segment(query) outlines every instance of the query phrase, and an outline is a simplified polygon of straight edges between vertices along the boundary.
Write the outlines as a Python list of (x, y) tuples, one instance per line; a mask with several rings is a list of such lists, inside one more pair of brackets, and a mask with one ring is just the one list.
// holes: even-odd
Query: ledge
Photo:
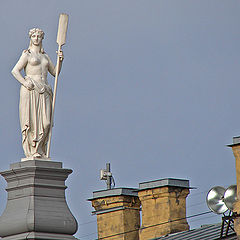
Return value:
[(139, 191), (149, 189), (163, 187), (176, 187), (183, 188), (192, 189), (189, 185), (189, 180), (180, 179), (166, 178), (167, 179), (163, 179), (151, 181), (139, 183)]
[(237, 137), (233, 137), (233, 143), (226, 146), (231, 147), (238, 145), (240, 145), (240, 136), (235, 136)]
[(93, 198), (88, 199), (88, 201), (91, 201), (95, 199), (107, 197), (114, 196), (122, 196), (122, 195), (126, 196), (130, 196), (137, 197), (138, 195), (137, 190), (138, 192), (138, 189), (130, 188), (113, 188), (115, 189), (103, 190), (93, 192)]

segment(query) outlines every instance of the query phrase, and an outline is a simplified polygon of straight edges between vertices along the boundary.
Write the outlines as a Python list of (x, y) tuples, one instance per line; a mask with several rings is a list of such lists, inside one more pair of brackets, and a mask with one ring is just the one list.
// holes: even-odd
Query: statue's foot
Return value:
[(33, 156), (34, 157), (38, 158), (42, 158), (42, 155), (38, 153), (34, 153)]
[(49, 159), (48, 158), (46, 154), (42, 154), (41, 157), (41, 158), (45, 159)]
[(22, 158), (21, 161), (36, 160), (51, 161), (51, 159), (46, 157), (48, 156), (44, 155), (46, 154), (35, 153), (34, 154), (30, 156), (26, 156), (26, 158)]

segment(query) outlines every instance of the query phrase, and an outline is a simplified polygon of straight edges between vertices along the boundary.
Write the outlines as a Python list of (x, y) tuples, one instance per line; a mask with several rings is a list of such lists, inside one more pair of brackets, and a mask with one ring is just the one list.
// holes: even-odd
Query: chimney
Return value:
[[(240, 214), (240, 200), (239, 202), (240, 196), (240, 136), (236, 137), (233, 137), (233, 144), (227, 145), (232, 148), (233, 153), (235, 157), (236, 163), (236, 171), (237, 189), (237, 201), (234, 205), (234, 212), (237, 212), (237, 214)], [(240, 238), (240, 218), (238, 215), (234, 220), (234, 229), (238, 237), (239, 240)]]
[(165, 179), (140, 183), (139, 186), (138, 196), (142, 206), (142, 225), (139, 232), (140, 240), (152, 239), (156, 238), (172, 233), (189, 230), (189, 226), (186, 219), (186, 197), (188, 196), (190, 187), (189, 186), (189, 180), (173, 179), (169, 178)]
[(140, 209), (140, 202), (138, 196), (137, 189), (127, 188), (115, 188), (113, 189), (105, 190), (93, 192), (93, 198), (88, 200), (92, 202), (92, 205), (96, 210), (92, 213), (97, 215), (98, 237), (99, 240), (103, 239), (112, 240), (137, 240), (139, 239), (140, 215), (139, 213)]

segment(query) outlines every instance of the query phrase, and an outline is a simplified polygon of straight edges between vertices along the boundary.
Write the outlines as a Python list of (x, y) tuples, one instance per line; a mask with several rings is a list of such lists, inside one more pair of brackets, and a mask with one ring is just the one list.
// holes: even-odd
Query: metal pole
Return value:
[(223, 237), (224, 228), (225, 222), (225, 215), (223, 212), (222, 223), (220, 237), (221, 240)]
[(229, 217), (228, 215), (229, 219), (228, 217), (227, 227), (225, 233), (226, 238), (227, 237), (230, 225), (231, 221), (230, 215), (231, 217), (231, 210), (229, 213)]
[[(113, 177), (109, 176), (109, 173), (107, 176), (107, 189), (110, 190), (111, 188), (112, 182), (112, 178)], [(106, 163), (106, 168), (108, 174), (109, 172), (110, 174), (110, 163)]]

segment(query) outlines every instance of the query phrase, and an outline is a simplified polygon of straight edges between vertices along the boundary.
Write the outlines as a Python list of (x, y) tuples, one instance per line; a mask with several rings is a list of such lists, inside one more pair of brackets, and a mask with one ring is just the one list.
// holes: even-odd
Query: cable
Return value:
[[(109, 218), (107, 219), (122, 215), (121, 211), (119, 214), (115, 214), (107, 217)], [(159, 203), (158, 206), (168, 203), (170, 202), (166, 201), (165, 202)], [(123, 209), (116, 209), (118, 210), (114, 210), (114, 212), (117, 212)], [(107, 209), (102, 209), (105, 210), (111, 210), (111, 208)], [(156, 216), (161, 216), (159, 214), (157, 215), (153, 215)], [(140, 211), (142, 211), (141, 207), (139, 210)], [(105, 205), (109, 205), (109, 203), (108, 203)], [(125, 208), (128, 208), (126, 205)], [(97, 213), (96, 215), (98, 215)]]
[[(188, 206), (187, 205), (187, 210), (190, 208), (194, 207), (196, 204), (196, 206), (199, 205), (206, 203), (205, 202), (204, 200), (203, 202), (195, 204)], [(94, 221), (92, 221), (79, 224), (80, 225), (90, 224), (91, 223), (96, 222), (96, 220)], [(107, 217), (110, 218), (111, 218), (121, 215), (121, 213), (117, 214), (116, 214), (109, 216)], [(158, 206), (165, 204), (169, 203), (167, 202), (169, 201), (163, 201), (165, 202), (158, 203)], [(157, 216), (161, 216), (159, 214), (157, 215), (153, 215), (157, 217)], [(109, 209), (105, 209), (103, 210), (107, 210)], [(117, 209), (116, 211), (118, 211)], [(141, 212), (141, 209), (140, 210)]]
[(94, 234), (97, 234), (97, 232), (93, 232), (95, 233), (91, 233), (86, 235), (79, 236), (79, 238), (82, 238), (80, 239), (85, 238)]
[(78, 226), (84, 225), (92, 223), (97, 223), (96, 220), (91, 221), (78, 224)]
[[(91, 233), (86, 235), (79, 236), (79, 238), (82, 238), (80, 239), (85, 238), (94, 234), (97, 234), (97, 232), (93, 232), (95, 233)], [(200, 220), (212, 218), (216, 217), (216, 215), (212, 215), (214, 216), (210, 216), (202, 218)], [(200, 221), (198, 219), (195, 219), (190, 222)]]
[[(113, 176), (111, 176), (111, 181), (112, 179), (111, 184), (111, 189), (115, 188), (115, 186), (116, 184)], [(108, 184), (107, 180), (105, 180), (106, 186)], [(113, 186), (112, 187), (112, 185), (113, 185)]]
[[(162, 225), (174, 222), (183, 220), (204, 215), (211, 213), (213, 212), (209, 211), (207, 212), (205, 212), (189, 216), (186, 216), (188, 217), (178, 219), (165, 222), (157, 224), (144, 227), (141, 228), (141, 230), (153, 227)], [(100, 238), (95, 239), (97, 240), (101, 240), (116, 236), (124, 234), (129, 233), (136, 231), (139, 231), (139, 229), (135, 229), (133, 230), (132, 230), (125, 232), (120, 233), (107, 236)]]
[(204, 220), (206, 219), (215, 218), (218, 216), (216, 215), (211, 215), (213, 216), (202, 217), (204, 218), (195, 219), (190, 221), (191, 223)]
[(115, 188), (115, 184), (116, 186), (114, 178), (112, 175), (113, 185), (112, 189), (113, 188)]
[(195, 193), (191, 194), (190, 192), (189, 197), (189, 198), (193, 196), (200, 195), (204, 193), (206, 193), (210, 190), (208, 189), (209, 190), (205, 190), (198, 193)]
[(206, 201), (203, 201), (201, 202), (187, 206), (187, 209), (195, 206), (206, 204)]

